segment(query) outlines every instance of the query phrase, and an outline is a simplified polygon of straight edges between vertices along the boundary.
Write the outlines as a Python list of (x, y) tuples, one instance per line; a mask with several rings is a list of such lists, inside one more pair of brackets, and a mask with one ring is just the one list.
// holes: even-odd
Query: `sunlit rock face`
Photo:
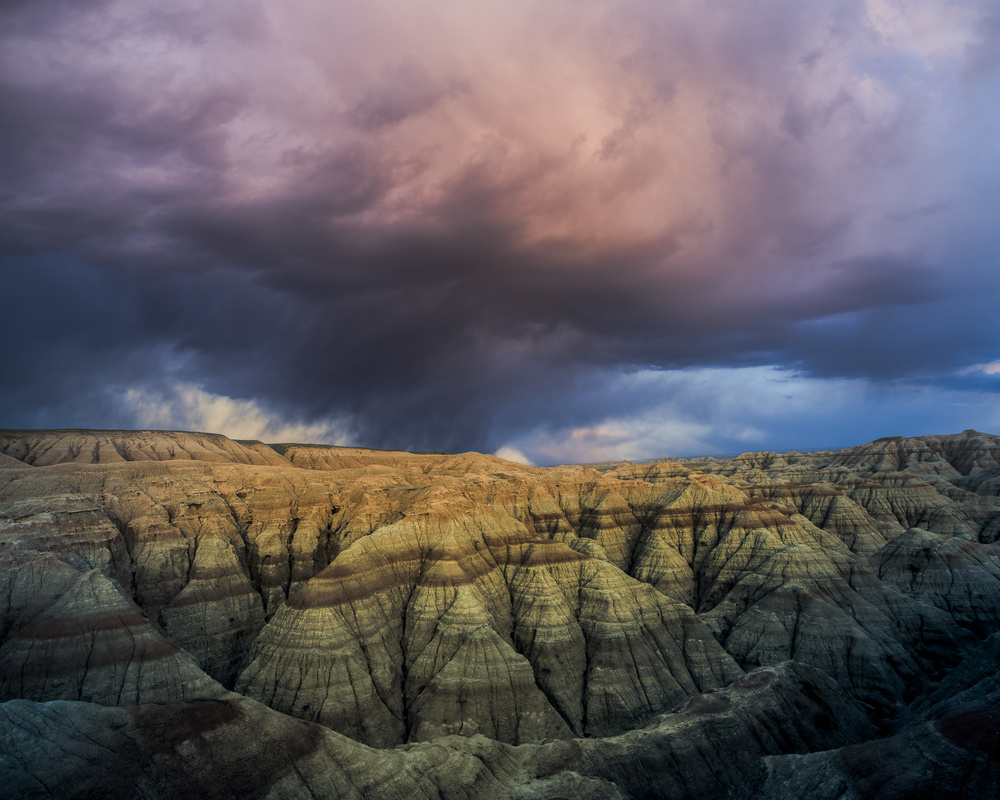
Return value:
[[(26, 786), (53, 767), (60, 740), (74, 756), (59, 768), (82, 788), (111, 774), (157, 798), (185, 792), (184, 766), (223, 773), (248, 752), (284, 752), (285, 763), (261, 754), (246, 779), (281, 797), (411, 797), (414, 791), (461, 797), (579, 797), (722, 796), (752, 768), (744, 796), (785, 797), (809, 777), (852, 780), (851, 766), (919, 743), (927, 763), (952, 772), (968, 767), (980, 790), (996, 778), (985, 766), (996, 690), (986, 677), (996, 648), (980, 643), (1000, 629), (1000, 438), (978, 433), (877, 441), (844, 451), (541, 469), (476, 454), (449, 455), (235, 441), (213, 434), (112, 431), (0, 431), (0, 695), (8, 773)], [(114, 767), (123, 752), (134, 756), (128, 769)], [(214, 745), (190, 749), (191, 736)]]

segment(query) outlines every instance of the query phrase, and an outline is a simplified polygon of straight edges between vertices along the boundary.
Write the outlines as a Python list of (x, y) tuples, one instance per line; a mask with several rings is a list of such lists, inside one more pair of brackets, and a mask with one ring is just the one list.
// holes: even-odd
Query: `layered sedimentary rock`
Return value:
[(0, 728), (6, 757), (0, 760), (0, 780), (7, 791), (19, 797), (54, 796), (70, 799), (103, 796), (230, 798), (254, 796), (337, 799), (408, 800), (414, 797), (479, 800), (567, 797), (594, 800), (667, 795), (682, 800), (719, 796), (763, 755), (838, 747), (861, 740), (870, 730), (862, 712), (830, 679), (804, 666), (788, 664), (749, 675), (723, 691), (695, 696), (677, 713), (660, 716), (644, 729), (609, 738), (559, 740), (513, 747), (482, 736), (452, 736), (389, 751), (375, 750), (314, 723), (294, 719), (238, 695), (207, 701), (115, 708), (68, 702), (40, 704), (19, 700), (0, 705)]
[[(423, 791), (459, 796), (721, 796), (756, 763), (752, 795), (782, 796), (813, 774), (819, 786), (872, 787), (858, 776), (874, 758), (925, 742), (927, 768), (976, 775), (976, 786), (992, 786), (987, 765), (996, 692), (988, 677), (1000, 615), (1000, 438), (968, 431), (951, 437), (890, 438), (844, 451), (539, 469), (476, 454), (452, 455), (234, 441), (212, 434), (111, 431), (0, 432), (0, 691), (19, 764), (42, 764), (54, 754), (32, 738), (88, 730), (94, 741), (114, 740), (143, 767), (120, 772), (150, 797), (182, 790), (184, 768), (226, 771), (230, 748), (255, 748), (238, 731), (250, 723), (289, 739), (275, 750), (299, 771), (294, 774), (262, 754), (258, 784), (284, 797), (388, 796)], [(115, 759), (78, 741), (75, 772), (84, 785)], [(1, 761), (28, 786), (42, 772)], [(157, 724), (150, 703), (171, 704)]]
[(0, 699), (20, 698), (41, 700), (69, 699), (120, 705), (216, 696), (224, 690), (198, 667), (194, 659), (149, 623), (139, 609), (98, 568), (81, 574), (59, 599), (8, 637), (0, 649)]
[(1000, 550), (996, 544), (985, 545), (969, 539), (932, 533), (918, 528), (912, 528), (889, 543), (872, 557), (872, 562), (880, 579), (910, 596), (916, 597), (947, 612), (956, 622), (982, 635), (1000, 629)]
[(218, 434), (163, 431), (97, 431), (75, 430), (46, 431), (39, 437), (32, 432), (0, 430), (0, 452), (29, 465), (46, 466), (64, 463), (87, 464), (109, 464), (129, 462), (189, 460), (212, 463), (237, 463), (261, 465), (284, 465), (289, 462), (272, 448), (257, 442), (237, 442)]
[(396, 522), (356, 542), (288, 602), (261, 633), (236, 689), (286, 712), (316, 720), (378, 747), (450, 733), (481, 733), (512, 743), (575, 733), (605, 734), (623, 730), (653, 714), (673, 708), (700, 690), (724, 685), (742, 673), (690, 609), (637, 582), (610, 564), (580, 554), (558, 541), (530, 539), (517, 521), (486, 509), (457, 514), (457, 501), (448, 508), (446, 521), (428, 511)]

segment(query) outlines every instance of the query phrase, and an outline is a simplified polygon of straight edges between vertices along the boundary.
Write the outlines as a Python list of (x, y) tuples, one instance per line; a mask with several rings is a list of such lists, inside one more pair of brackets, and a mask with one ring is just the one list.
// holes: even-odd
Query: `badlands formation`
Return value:
[(8, 430), (0, 432), (0, 780), (5, 796), (24, 798), (539, 798), (738, 798), (742, 800), (997, 797), (1000, 785), (1000, 437), (978, 433), (887, 439), (837, 452), (533, 468), (478, 454), (443, 455), (231, 440), (219, 435), (173, 432)]

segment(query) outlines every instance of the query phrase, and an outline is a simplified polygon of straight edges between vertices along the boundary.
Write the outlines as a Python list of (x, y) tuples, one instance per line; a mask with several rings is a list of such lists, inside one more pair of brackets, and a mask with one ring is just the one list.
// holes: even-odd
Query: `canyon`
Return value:
[(1000, 437), (973, 431), (944, 436), (892, 437), (837, 451), (530, 468), (482, 453), (442, 454), (232, 440), (218, 434), (156, 431), (0, 430), (0, 781), (11, 797), (227, 798), (735, 798), (746, 800), (997, 796), (1000, 781)]

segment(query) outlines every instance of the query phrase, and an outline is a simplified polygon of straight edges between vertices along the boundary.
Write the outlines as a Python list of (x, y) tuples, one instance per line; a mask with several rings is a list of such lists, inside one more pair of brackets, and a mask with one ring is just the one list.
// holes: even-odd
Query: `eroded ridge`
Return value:
[[(917, 740), (942, 743), (921, 748), (929, 769), (969, 767), (979, 787), (992, 785), (990, 720), (1000, 690), (983, 674), (994, 650), (980, 643), (1000, 631), (1000, 438), (969, 431), (953, 436), (892, 438), (833, 453), (746, 454), (737, 458), (535, 469), (476, 454), (453, 455), (235, 441), (211, 434), (111, 431), (0, 432), (0, 694), (18, 710), (5, 720), (30, 750), (32, 704), (73, 701), (58, 712), (119, 726), (108, 710), (177, 702), (178, 726), (190, 712), (224, 728), (241, 713), (364, 761), (363, 773), (336, 766), (363, 797), (380, 781), (400, 786), (450, 786), (433, 753), (493, 776), (482, 784), (518, 796), (520, 784), (558, 796), (642, 796), (694, 791), (697, 768), (628, 760), (654, 743), (637, 732), (664, 719), (722, 719), (780, 663), (800, 678), (777, 681), (771, 715), (786, 721), (732, 728), (767, 744), (751, 758), (759, 797), (781, 796), (778, 783), (839, 774)], [(342, 783), (318, 784), (304, 773), (261, 778), (324, 797), (350, 796)], [(810, 711), (809, 736), (786, 713), (817, 694), (840, 697), (827, 711)], [(722, 752), (723, 730), (701, 721), (698, 753)], [(842, 755), (806, 757), (811, 774), (779, 759), (822, 747)], [(535, 756), (567, 764), (565, 781), (555, 768), (524, 778)], [(384, 749), (407, 745), (405, 760)], [(447, 741), (450, 755), (425, 747)]]

